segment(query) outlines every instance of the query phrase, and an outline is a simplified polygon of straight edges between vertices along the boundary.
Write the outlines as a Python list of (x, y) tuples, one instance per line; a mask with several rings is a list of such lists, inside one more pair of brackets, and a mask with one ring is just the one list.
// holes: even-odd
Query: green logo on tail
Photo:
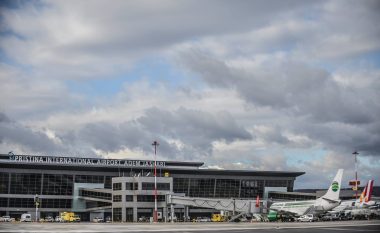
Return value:
[(332, 187), (332, 191), (336, 192), (337, 190), (338, 192), (339, 187), (339, 183), (335, 181), (334, 181), (331, 186)]

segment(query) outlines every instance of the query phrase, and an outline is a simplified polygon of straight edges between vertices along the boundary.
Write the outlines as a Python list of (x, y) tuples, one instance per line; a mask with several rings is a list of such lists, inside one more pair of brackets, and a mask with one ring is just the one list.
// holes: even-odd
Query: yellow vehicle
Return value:
[(81, 220), (79, 216), (74, 214), (74, 212), (63, 212), (61, 214), (60, 213), (61, 221), (66, 222), (80, 222)]
[(224, 215), (220, 214), (212, 214), (212, 216), (211, 221), (214, 222), (224, 222), (226, 220)]

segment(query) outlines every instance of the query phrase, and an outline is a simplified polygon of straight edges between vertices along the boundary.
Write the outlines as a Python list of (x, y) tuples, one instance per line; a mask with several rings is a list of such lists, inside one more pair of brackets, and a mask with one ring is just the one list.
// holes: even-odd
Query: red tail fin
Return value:
[(260, 207), (260, 204), (259, 195), (257, 195), (256, 203), (256, 207)]
[(367, 185), (366, 187), (366, 191), (367, 191), (365, 195), (365, 202), (369, 202), (371, 199), (372, 192), (373, 190), (373, 186), (374, 180), (369, 180)]

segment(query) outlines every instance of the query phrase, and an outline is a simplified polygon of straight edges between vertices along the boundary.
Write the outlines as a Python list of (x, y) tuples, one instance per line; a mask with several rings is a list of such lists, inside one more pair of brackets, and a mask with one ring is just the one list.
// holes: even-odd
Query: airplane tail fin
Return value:
[(339, 169), (334, 179), (327, 192), (322, 198), (327, 199), (332, 201), (336, 201), (339, 200), (339, 196), (342, 182), (342, 178), (344, 169)]
[(373, 189), (373, 186), (374, 180), (369, 180), (367, 186), (365, 188), (366, 192), (365, 195), (364, 202), (367, 202), (371, 201), (371, 197)]
[(367, 192), (367, 188), (368, 184), (367, 184), (364, 189), (359, 198), (359, 203), (363, 203), (364, 199), (365, 200)]

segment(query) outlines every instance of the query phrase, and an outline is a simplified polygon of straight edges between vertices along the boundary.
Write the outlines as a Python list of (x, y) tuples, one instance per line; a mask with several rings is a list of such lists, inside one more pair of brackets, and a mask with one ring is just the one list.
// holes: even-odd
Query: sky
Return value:
[(131, 1), (81, 0), (43, 0), (39, 1), (0, 1), (0, 153), (68, 156), (97, 157), (120, 159), (153, 159), (154, 150), (151, 144), (156, 140), (160, 143), (157, 155), (158, 160), (203, 161), (206, 168), (284, 171), (302, 171), (307, 173), (296, 179), (295, 188), (327, 188), (339, 167), (345, 169), (344, 186), (354, 177), (354, 151), (358, 151), (359, 178), (365, 183), (367, 179), (375, 179), (375, 186), (380, 178), (380, 2), (376, 0), (295, 1), (291, 0), (190, 1), (186, 0)]

